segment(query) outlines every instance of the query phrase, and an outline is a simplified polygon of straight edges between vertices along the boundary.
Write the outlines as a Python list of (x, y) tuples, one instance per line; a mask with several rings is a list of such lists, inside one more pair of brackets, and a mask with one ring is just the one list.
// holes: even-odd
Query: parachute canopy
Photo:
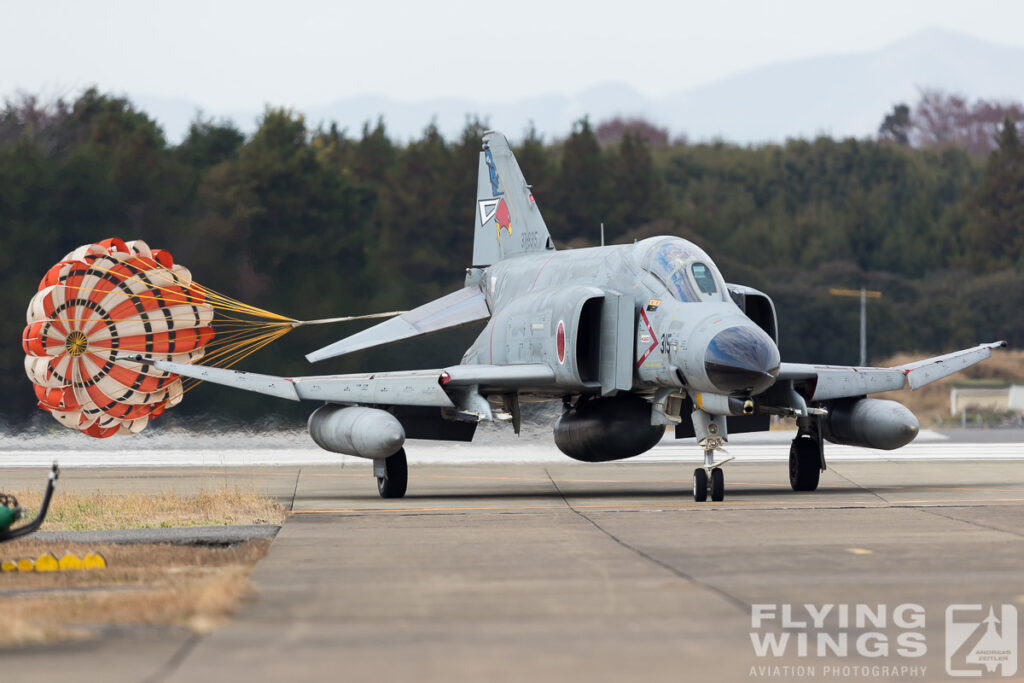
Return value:
[(299, 326), (396, 316), (402, 311), (301, 321), (248, 305), (196, 283), (187, 269), (175, 263), (169, 251), (151, 248), (141, 240), (127, 242), (114, 238), (74, 249), (46, 273), (28, 307), (27, 324), (22, 337), (26, 372), (34, 386), (40, 407), (66, 426), (97, 438), (142, 431), (150, 421), (181, 401), (183, 394), (200, 382), (154, 369), (152, 361), (163, 360), (229, 367)]
[(188, 269), (174, 263), (170, 252), (151, 248), (141, 240), (126, 243), (115, 238), (77, 248), (47, 271), (29, 305), (23, 339), (26, 373), (33, 383), (40, 406), (61, 423), (95, 437), (138, 432), (167, 408), (180, 402), (184, 388), (177, 375), (155, 370), (150, 364), (127, 361), (128, 354), (141, 353), (150, 358), (192, 363), (203, 357), (207, 345), (215, 336), (212, 326), (214, 308), (207, 300), (205, 289), (194, 285)]

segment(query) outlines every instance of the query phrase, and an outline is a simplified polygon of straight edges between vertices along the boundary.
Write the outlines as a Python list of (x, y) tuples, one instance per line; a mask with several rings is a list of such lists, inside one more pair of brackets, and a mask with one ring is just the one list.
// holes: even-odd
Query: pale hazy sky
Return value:
[(870, 0), (835, 2), (829, 0), (661, 2), (651, 0), (478, 2), (462, 1), (349, 3), (308, 0), (227, 2), (183, 0), (173, 2), (60, 0), (48, 2), (0, 1), (0, 97), (22, 90), (46, 96), (70, 95), (91, 84), (112, 92), (186, 98), (214, 111), (261, 108), (265, 103), (302, 108), (331, 102), (347, 96), (373, 93), (408, 101), (447, 96), (502, 101), (551, 92), (576, 92), (598, 83), (625, 82), (654, 97), (762, 65), (819, 54), (872, 50), (929, 27), (953, 28), (990, 42), (1024, 45), (1024, 1)]

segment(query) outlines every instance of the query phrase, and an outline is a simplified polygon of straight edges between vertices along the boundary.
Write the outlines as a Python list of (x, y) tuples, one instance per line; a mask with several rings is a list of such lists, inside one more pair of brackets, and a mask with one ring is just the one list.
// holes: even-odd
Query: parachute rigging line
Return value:
[[(389, 318), (399, 315), (405, 311), (399, 311), (309, 320), (297, 320), (245, 303), (193, 281), (190, 286), (190, 290), (201, 295), (205, 302), (218, 312), (211, 325), (218, 334), (206, 346), (206, 352), (203, 359), (205, 365), (226, 368), (234, 365), (298, 327), (368, 319)], [(179, 282), (172, 271), (161, 266), (146, 272), (152, 287), (159, 292), (175, 287)], [(186, 391), (200, 384), (201, 380), (185, 379)], [(130, 268), (139, 268), (120, 258), (120, 263)]]

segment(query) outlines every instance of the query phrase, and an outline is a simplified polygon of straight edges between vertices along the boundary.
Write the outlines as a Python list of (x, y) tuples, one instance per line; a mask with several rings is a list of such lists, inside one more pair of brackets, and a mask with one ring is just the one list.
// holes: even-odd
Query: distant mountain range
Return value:
[[(307, 108), (303, 111), (310, 126), (333, 121), (358, 136), (364, 122), (383, 117), (391, 137), (400, 140), (416, 138), (433, 119), (448, 140), (457, 136), (471, 114), (518, 140), (531, 122), (546, 139), (565, 137), (574, 122), (586, 114), (594, 124), (617, 115), (639, 116), (668, 128), (673, 137), (685, 136), (692, 141), (719, 139), (745, 144), (824, 134), (838, 137), (874, 135), (885, 114), (899, 101), (914, 105), (921, 87), (937, 88), (974, 98), (1024, 100), (1024, 48), (991, 44), (964, 34), (931, 28), (876, 51), (815, 57), (765, 66), (660, 98), (648, 98), (625, 84), (604, 84), (575, 93), (553, 93), (510, 102), (495, 102), (448, 98), (405, 103), (375, 94), (342, 99), (328, 105)], [(197, 111), (203, 108), (205, 115), (232, 119), (245, 133), (254, 130), (260, 111), (211, 111), (192, 101), (131, 94), (133, 101), (162, 124), (170, 141), (181, 141)]]

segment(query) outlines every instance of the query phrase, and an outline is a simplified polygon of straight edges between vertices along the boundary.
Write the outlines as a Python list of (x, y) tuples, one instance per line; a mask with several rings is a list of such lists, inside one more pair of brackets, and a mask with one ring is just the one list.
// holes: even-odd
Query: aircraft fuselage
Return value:
[(770, 387), (778, 371), (780, 359), (775, 341), (735, 304), (717, 267), (696, 245), (676, 237), (655, 237), (633, 244), (526, 255), (505, 260), (484, 269), (471, 269), (467, 285), (475, 281), (486, 295), (492, 318), (465, 356), (462, 362), (488, 364), (547, 363), (556, 369), (557, 389), (565, 393), (629, 391), (648, 395), (663, 387), (722, 396), (753, 396)]

